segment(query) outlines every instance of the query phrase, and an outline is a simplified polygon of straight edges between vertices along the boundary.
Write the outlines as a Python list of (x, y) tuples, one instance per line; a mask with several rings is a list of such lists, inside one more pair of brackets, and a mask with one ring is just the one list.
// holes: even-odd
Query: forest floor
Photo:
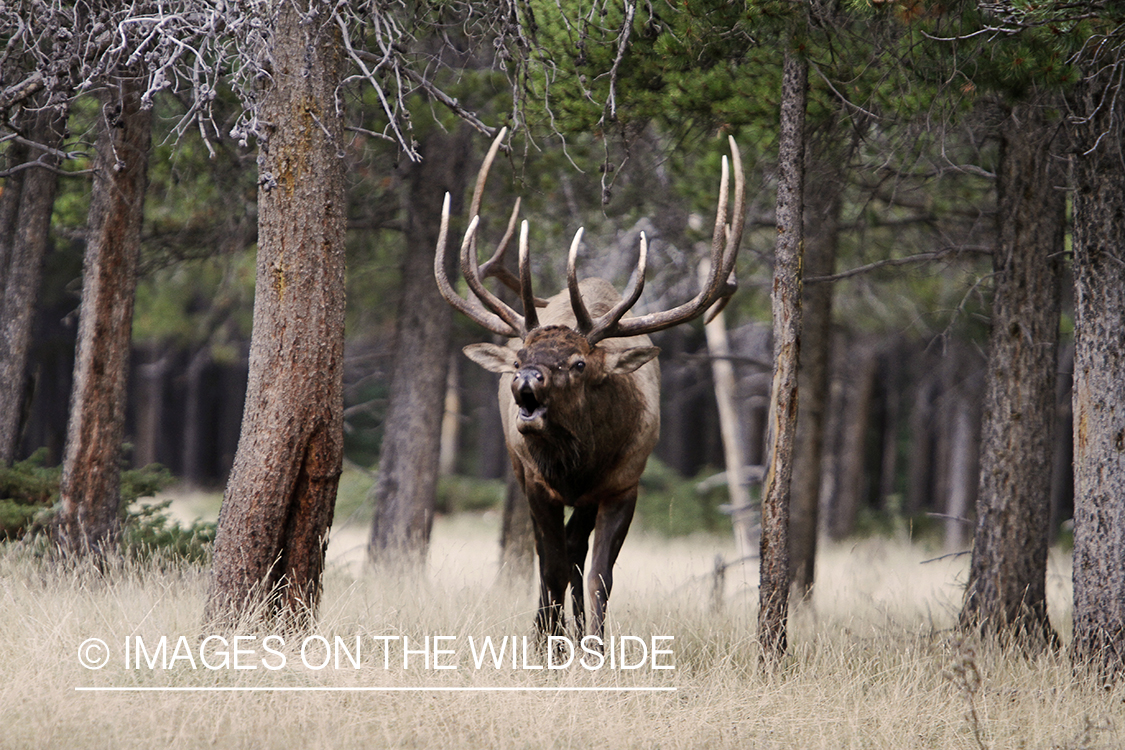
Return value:
[[(608, 633), (614, 640), (604, 662), (580, 649), (566, 665), (566, 647), (546, 655), (531, 645), (535, 586), (529, 581), (501, 582), (497, 574), (499, 517), (489, 512), (438, 518), (426, 573), (411, 577), (366, 567), (366, 522), (339, 519), (330, 537), (328, 573), (319, 618), (310, 633), (268, 634), (252, 626), (208, 640), (199, 623), (208, 581), (205, 569), (120, 562), (98, 573), (47, 562), (16, 546), (0, 551), (0, 713), (0, 748), (152, 748), (607, 747), (674, 748), (1108, 748), (1125, 746), (1125, 689), (1103, 690), (1074, 678), (1064, 653), (1025, 657), (961, 639), (952, 631), (968, 562), (965, 556), (923, 562), (936, 554), (903, 540), (875, 538), (823, 547), (813, 600), (791, 610), (788, 659), (775, 674), (762, 673), (756, 642), (756, 569), (729, 569), (717, 607), (712, 572), (716, 554), (734, 557), (727, 537), (703, 536), (672, 540), (637, 532), (625, 544), (616, 573)], [(1048, 580), (1052, 620), (1069, 640), (1070, 559), (1054, 550)], [(495, 661), (484, 644), (486, 638), (505, 655)]]

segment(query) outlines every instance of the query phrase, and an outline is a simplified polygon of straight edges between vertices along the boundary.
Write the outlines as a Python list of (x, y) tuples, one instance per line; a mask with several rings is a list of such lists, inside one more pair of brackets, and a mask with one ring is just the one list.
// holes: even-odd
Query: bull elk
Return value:
[[(734, 209), (731, 223), (727, 223), (728, 167), (724, 156), (708, 281), (693, 299), (673, 309), (633, 317), (627, 314), (643, 290), (648, 241), (641, 233), (638, 264), (623, 298), (602, 278), (576, 279), (576, 257), (583, 231), (579, 228), (569, 249), (566, 290), (545, 301), (533, 296), (528, 257), (528, 223), (520, 226), (518, 278), (500, 264), (514, 231), (520, 205), (517, 198), (505, 233), (490, 261), (478, 266), (476, 243), (481, 199), (487, 175), (506, 131), (501, 129), (479, 171), (470, 209), (471, 221), (461, 244), (460, 267), (473, 296), (461, 297), (452, 287), (445, 270), (450, 198), (446, 194), (435, 260), (435, 276), (442, 295), (451, 305), (491, 332), (512, 338), (506, 347), (482, 342), (465, 347), (467, 357), (500, 376), (499, 399), (505, 439), (514, 473), (530, 505), (539, 563), (540, 594), (536, 628), (543, 635), (562, 632), (565, 590), (570, 585), (576, 633), (584, 633), (583, 572), (592, 530), (594, 537), (588, 593), (592, 602), (589, 634), (602, 637), (605, 612), (613, 581), (613, 568), (634, 514), (640, 477), (659, 434), (659, 351), (646, 335), (693, 319), (734, 292), (733, 271), (744, 220), (745, 188), (738, 148), (730, 138), (734, 178)], [(519, 314), (483, 285), (486, 277), (495, 276), (521, 296), (523, 315)], [(574, 508), (564, 525), (565, 506)]]

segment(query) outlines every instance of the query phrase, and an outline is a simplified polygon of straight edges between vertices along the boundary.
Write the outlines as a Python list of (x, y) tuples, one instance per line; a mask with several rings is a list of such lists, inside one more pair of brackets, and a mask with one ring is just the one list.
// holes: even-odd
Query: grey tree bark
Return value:
[[(5, 386), (0, 391), (0, 465), (15, 459), (25, 401), (27, 355), (30, 342), (33, 314), (41, 280), (43, 262), (49, 239), (50, 220), (57, 190), (58, 176), (53, 170), (59, 166), (59, 158), (49, 151), (14, 143), (7, 148), (8, 168), (38, 161), (44, 166), (24, 169), (8, 177), (0, 198), (0, 382)], [(45, 108), (21, 117), (30, 141), (55, 149), (62, 145), (66, 126), (66, 109)]]
[(1125, 102), (1118, 87), (1120, 73), (1112, 65), (1100, 70), (1101, 60), (1093, 59), (1085, 65), (1089, 76), (1079, 84), (1072, 106), (1083, 119), (1076, 127), (1077, 140), (1074, 191), (1073, 268), (1075, 280), (1075, 359), (1073, 389), (1075, 511), (1073, 660), (1107, 681), (1119, 680), (1125, 670), (1125, 555), (1125, 407), (1125, 233), (1125, 172), (1120, 161), (1125, 148)]
[(248, 384), (240, 439), (219, 517), (205, 620), (209, 624), (227, 628), (255, 612), (297, 628), (307, 626), (319, 603), (326, 545), (342, 466), (343, 444), (343, 367), (345, 287), (345, 167), (339, 154), (343, 140), (342, 117), (335, 94), (344, 70), (338, 26), (309, 12), (316, 3), (307, 0), (281, 4), (273, 31), (273, 63), (271, 83), (262, 93), (261, 119), (270, 124), (269, 138), (259, 145), (259, 224), (256, 286)]
[(376, 483), (371, 492), (376, 510), (369, 542), (370, 557), (376, 562), (400, 562), (407, 565), (423, 560), (427, 551), (436, 502), (443, 410), (434, 406), (444, 404), (451, 342), (453, 310), (442, 300), (434, 279), (433, 264), (444, 194), (448, 192), (459, 201), (464, 191), (470, 141), (468, 129), (463, 126), (450, 134), (435, 128), (423, 138), (420, 147), (422, 162), (410, 166), (409, 187), (406, 199), (406, 249), (402, 267), (392, 382)]
[(789, 587), (789, 515), (794, 437), (797, 418), (797, 378), (801, 324), (801, 269), (803, 245), (802, 209), (803, 205), (804, 128), (807, 94), (807, 62), (792, 48), (786, 49), (783, 70), (779, 147), (779, 169), (776, 218), (778, 235), (776, 243), (772, 301), (774, 333), (774, 368), (769, 417), (769, 453), (761, 506), (760, 575), (758, 629), (763, 666), (769, 668), (778, 664), (787, 651), (787, 624)]
[(1037, 650), (1059, 642), (1047, 616), (1046, 571), (1055, 426), (1056, 379), (1065, 216), (1064, 168), (1052, 146), (1059, 123), (1043, 109), (1054, 102), (1044, 101), (1013, 106), (1002, 127), (998, 196), (999, 240), (993, 262), (995, 283), (981, 444), (977, 518), (970, 572), (960, 619), (961, 627)]
[(119, 530), (121, 458), (133, 312), (152, 124), (152, 111), (141, 107), (141, 79), (125, 77), (99, 94), (101, 106), (88, 234), (84, 260), (82, 297), (75, 369), (55, 531), (59, 543), (79, 553), (101, 552), (114, 544)]

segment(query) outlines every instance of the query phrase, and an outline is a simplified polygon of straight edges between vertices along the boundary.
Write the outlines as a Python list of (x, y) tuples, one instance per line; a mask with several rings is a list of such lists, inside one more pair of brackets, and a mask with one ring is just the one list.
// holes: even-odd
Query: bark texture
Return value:
[(1058, 641), (1047, 617), (1046, 570), (1055, 423), (1056, 380), (1065, 212), (1064, 171), (1052, 148), (1058, 122), (1035, 102), (1014, 107), (1002, 127), (998, 190), (999, 240), (993, 263), (995, 283), (984, 410), (982, 420), (977, 519), (970, 572), (960, 624), (1007, 643), (1011, 639), (1035, 650)]
[(152, 125), (152, 112), (141, 108), (142, 87), (138, 78), (123, 78), (116, 87), (102, 92), (92, 197), (83, 272), (83, 287), (73, 386), (60, 491), (60, 508), (56, 521), (56, 536), (63, 546), (82, 553), (103, 549), (114, 544), (119, 530), (121, 453), (124, 427), (127, 379), (129, 371), (131, 332)]
[(370, 557), (380, 562), (397, 560), (408, 564), (425, 558), (435, 511), (443, 410), (437, 407), (445, 402), (453, 310), (441, 297), (434, 279), (433, 264), (445, 192), (460, 197), (464, 191), (469, 143), (468, 131), (463, 127), (451, 134), (435, 129), (424, 138), (420, 148), (423, 161), (410, 167), (408, 194), (406, 200), (406, 253), (401, 268), (401, 290), (396, 327), (395, 363), (376, 483), (372, 491), (376, 511), (370, 538)]
[(301, 13), (316, 3), (282, 3), (273, 33), (273, 74), (270, 88), (264, 92), (261, 119), (271, 124), (269, 138), (259, 146), (259, 247), (249, 379), (240, 439), (219, 518), (205, 622), (225, 627), (255, 613), (254, 606), (264, 604), (263, 616), (289, 617), (292, 626), (305, 627), (318, 606), (325, 551), (342, 463), (345, 270), (345, 224), (344, 163), (340, 156), (343, 122), (334, 96), (343, 70), (337, 29), (322, 16)]
[(774, 339), (774, 368), (769, 415), (769, 453), (761, 507), (759, 638), (763, 663), (767, 667), (775, 666), (786, 653), (789, 578), (789, 513), (794, 435), (796, 431), (799, 348), (801, 321), (801, 267), (803, 248), (802, 206), (803, 202), (804, 131), (807, 91), (807, 62), (791, 49), (787, 49), (784, 62), (781, 104), (778, 189), (776, 214), (778, 235), (775, 247), (775, 263), (772, 292)]
[[(1080, 83), (1075, 104), (1084, 121), (1078, 125), (1074, 199), (1075, 357), (1073, 388), (1075, 509), (1073, 660), (1109, 681), (1119, 680), (1125, 667), (1125, 434), (1125, 270), (1125, 171), (1121, 167), (1125, 148), (1125, 100), (1117, 87), (1116, 68), (1108, 67)], [(1088, 63), (1087, 70), (1098, 70), (1099, 60)]]
[[(51, 153), (15, 142), (7, 149), (8, 167), (38, 161), (45, 166), (24, 169), (7, 178), (0, 197), (0, 383), (6, 384), (0, 391), (0, 465), (15, 460), (25, 403), (27, 355), (30, 342), (34, 309), (41, 281), (43, 261), (48, 244), (50, 221), (57, 189), (58, 175), (51, 169), (59, 166), (59, 158)], [(25, 116), (17, 126), (26, 125), (29, 140), (57, 149), (62, 145), (65, 133), (66, 111), (49, 107)]]

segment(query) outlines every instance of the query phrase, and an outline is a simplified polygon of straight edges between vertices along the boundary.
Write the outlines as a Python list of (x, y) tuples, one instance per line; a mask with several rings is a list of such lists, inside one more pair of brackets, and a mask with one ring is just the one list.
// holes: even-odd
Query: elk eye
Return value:
[(586, 363), (582, 360), (579, 360), (573, 363), (572, 368), (577, 372), (582, 372), (585, 368)]

